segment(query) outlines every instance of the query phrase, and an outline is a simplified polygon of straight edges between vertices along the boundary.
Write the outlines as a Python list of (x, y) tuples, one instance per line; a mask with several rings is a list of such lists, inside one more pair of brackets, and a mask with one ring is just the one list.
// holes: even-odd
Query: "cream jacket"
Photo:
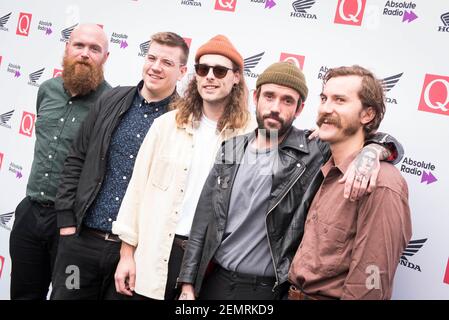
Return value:
[[(155, 299), (164, 299), (164, 295), (168, 272), (168, 263), (187, 181), (188, 172), (193, 154), (193, 135), (195, 131), (192, 122), (182, 127), (177, 126), (175, 118), (177, 110), (167, 113), (155, 120), (147, 134), (137, 156), (132, 176), (116, 220), (113, 224), (112, 231), (119, 236), (122, 241), (136, 247), (134, 256), (136, 265), (136, 276), (135, 291), (139, 294)], [(243, 134), (255, 129), (256, 125), (255, 121), (252, 117), (246, 128), (234, 131), (224, 130), (220, 133), (216, 148), (217, 151), (222, 141), (239, 134)]]

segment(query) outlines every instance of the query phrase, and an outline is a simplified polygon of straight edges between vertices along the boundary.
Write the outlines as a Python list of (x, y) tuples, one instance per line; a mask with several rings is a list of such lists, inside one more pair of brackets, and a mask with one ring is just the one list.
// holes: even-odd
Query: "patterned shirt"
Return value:
[(167, 111), (167, 107), (172, 97), (176, 91), (170, 96), (160, 101), (148, 103), (140, 93), (143, 83), (142, 81), (137, 88), (132, 105), (122, 117), (112, 136), (107, 156), (106, 172), (102, 187), (93, 203), (88, 210), (85, 217), (84, 224), (89, 227), (107, 232), (111, 232), (112, 226), (112, 222), (115, 221), (123, 198), (133, 171), (136, 156), (145, 137), (154, 120)]
[(34, 153), (34, 157), (28, 182), (26, 194), (36, 201), (41, 203), (52, 204), (55, 199), (58, 185), (60, 181), (60, 177), (69, 148), (77, 134), (82, 122), (100, 95), (112, 87), (107, 82), (103, 82), (96, 90), (87, 95), (71, 97), (69, 93), (63, 88), (63, 82), (61, 77), (57, 77), (48, 80), (41, 84), (38, 93), (36, 106), (37, 110), (36, 131), (36, 139)]

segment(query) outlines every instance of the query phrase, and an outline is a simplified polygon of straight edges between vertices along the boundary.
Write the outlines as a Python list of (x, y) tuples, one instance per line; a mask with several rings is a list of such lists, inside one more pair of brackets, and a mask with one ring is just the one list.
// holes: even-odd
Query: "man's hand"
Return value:
[(122, 241), (122, 245), (120, 253), (121, 256), (114, 277), (116, 290), (117, 292), (128, 296), (132, 296), (134, 291), (135, 286), (136, 270), (134, 256), (134, 247)]
[(308, 138), (309, 140), (313, 140), (314, 138), (318, 138), (319, 134), (319, 128), (317, 127), (318, 128), (309, 129), (310, 133), (311, 132)]
[(179, 295), (179, 300), (195, 300), (194, 289), (193, 285), (185, 283), (185, 284), (182, 285), (182, 290), (180, 296)]
[(76, 227), (63, 227), (65, 228), (60, 228), (59, 232), (60, 236), (65, 236), (72, 235), (76, 233)]
[(381, 146), (376, 144), (372, 144), (365, 146), (353, 161), (344, 175), (339, 181), (339, 183), (345, 183), (344, 194), (344, 198), (354, 201), (359, 199), (367, 193), (374, 191), (380, 167), (379, 159), (384, 160), (388, 155), (388, 150)]

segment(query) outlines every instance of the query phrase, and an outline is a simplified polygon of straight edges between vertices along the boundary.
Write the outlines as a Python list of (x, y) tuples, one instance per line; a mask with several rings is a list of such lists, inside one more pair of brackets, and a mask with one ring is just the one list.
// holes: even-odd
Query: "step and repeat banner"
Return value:
[(189, 74), (178, 87), (180, 93), (193, 73), (194, 55), (197, 48), (213, 36), (223, 34), (230, 38), (245, 59), (244, 75), (250, 90), (254, 90), (257, 77), (271, 63), (282, 60), (291, 61), (303, 69), (310, 89), (305, 108), (295, 125), (301, 128), (314, 128), (323, 74), (331, 67), (358, 64), (371, 69), (384, 83), (387, 99), (387, 112), (380, 130), (391, 133), (405, 146), (405, 158), (396, 166), (408, 182), (413, 224), (413, 234), (411, 242), (401, 257), (395, 278), (394, 299), (449, 299), (449, 211), (448, 207), (449, 176), (447, 166), (449, 159), (449, 62), (449, 0), (388, 1), (384, 0), (171, 0), (118, 0), (114, 1), (96, 0), (51, 1), (47, 0), (0, 0), (0, 299), (9, 299), (10, 266), (9, 239), (16, 205), (23, 199), (33, 158), (36, 112), (35, 104), (38, 87), (45, 80), (60, 75), (63, 50), (72, 30), (80, 23), (92, 22), (101, 25), (109, 38), (110, 57), (105, 67), (106, 79), (113, 85), (135, 85), (141, 78), (141, 70), (151, 34), (161, 31), (173, 31), (184, 37), (190, 45)]

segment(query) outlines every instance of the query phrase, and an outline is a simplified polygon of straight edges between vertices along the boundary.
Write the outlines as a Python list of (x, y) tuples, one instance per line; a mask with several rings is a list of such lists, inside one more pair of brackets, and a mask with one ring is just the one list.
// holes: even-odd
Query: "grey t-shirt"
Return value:
[(236, 176), (231, 194), (227, 223), (223, 240), (215, 256), (215, 261), (227, 270), (261, 276), (275, 276), (274, 269), (269, 246), (265, 224), (265, 219), (268, 208), (268, 202), (272, 185), (273, 164), (277, 157), (277, 150), (256, 150), (250, 143), (246, 150)]

